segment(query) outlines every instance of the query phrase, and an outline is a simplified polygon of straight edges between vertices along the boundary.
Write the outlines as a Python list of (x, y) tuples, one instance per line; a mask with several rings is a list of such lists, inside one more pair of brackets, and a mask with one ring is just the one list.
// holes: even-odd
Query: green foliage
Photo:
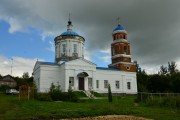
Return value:
[(57, 101), (61, 100), (62, 93), (60, 89), (60, 85), (56, 86), (52, 83), (51, 84), (51, 85), (49, 93), (50, 96), (53, 101)]
[(91, 91), (92, 94), (96, 97), (105, 97), (103, 95), (97, 92)]
[(36, 99), (38, 97), (37, 88), (34, 82), (32, 88), (31, 86), (30, 97), (32, 99)]
[(173, 95), (162, 95), (164, 94), (160, 95), (156, 95), (145, 93), (141, 94), (139, 93), (137, 97), (137, 99), (135, 99), (135, 102), (139, 103), (143, 103), (147, 106), (152, 106), (167, 107), (180, 109), (180, 96), (177, 96), (176, 94), (176, 96), (172, 94)]
[(83, 104), (81, 101), (77, 103), (69, 102), (53, 102), (32, 100), (26, 101), (25, 100), (19, 101), (17, 96), (12, 96), (0, 94), (0, 104), (1, 108), (0, 113), (0, 118), (3, 120), (11, 120), (15, 119), (28, 120), (34, 119), (32, 120), (40, 120), (57, 119), (61, 119), (70, 118), (68, 119), (76, 118), (93, 116), (112, 115), (132, 115), (139, 116), (156, 120), (178, 120), (180, 119), (180, 115), (178, 110), (173, 108), (163, 107), (157, 106), (153, 107), (149, 106), (145, 106), (144, 104), (140, 104), (134, 103), (134, 98), (136, 97), (128, 96), (124, 96), (118, 99), (113, 98), (113, 102), (112, 103), (108, 103), (107, 98), (101, 99), (97, 99), (91, 100), (87, 99), (83, 99)]
[(6, 85), (1, 85), (0, 88), (0, 92), (5, 93), (7, 89), (10, 89), (10, 87)]
[(65, 101), (78, 102), (79, 100), (79, 98), (77, 94), (75, 94), (77, 93), (73, 91), (71, 87), (69, 87), (68, 92), (62, 92), (59, 85), (55, 86), (52, 82), (50, 89), (49, 93), (48, 93), (52, 100), (55, 101)]
[(177, 67), (176, 63), (172, 61), (173, 62), (168, 62), (168, 66), (167, 67), (162, 65), (160, 68), (160, 72), (159, 70), (158, 74), (147, 75), (144, 71), (137, 72), (137, 82), (138, 92), (144, 92), (159, 93), (170, 92), (179, 93), (180, 91), (180, 72), (175, 68)]
[(38, 93), (36, 99), (40, 101), (52, 101), (51, 96), (50, 97), (49, 93)]
[(173, 61), (169, 62), (168, 63), (168, 71), (170, 74), (171, 75), (175, 74), (177, 71), (176, 67), (177, 67), (176, 63)]
[(78, 102), (79, 100), (79, 99), (76, 93), (74, 92), (73, 91), (71, 87), (72, 86), (69, 86), (68, 93), (67, 92), (68, 98), (67, 100), (73, 102)]
[(169, 72), (168, 71), (167, 67), (164, 67), (163, 65), (159, 67), (161, 68), (160, 69), (159, 74), (164, 75), (165, 75)]
[(79, 97), (87, 97), (85, 93), (82, 91), (73, 91), (77, 96), (77, 97), (81, 98)]
[(112, 96), (110, 84), (108, 86), (108, 101), (111, 102), (112, 102)]
[(29, 73), (28, 72), (24, 72), (22, 76), (22, 78), (27, 79), (29, 78)]

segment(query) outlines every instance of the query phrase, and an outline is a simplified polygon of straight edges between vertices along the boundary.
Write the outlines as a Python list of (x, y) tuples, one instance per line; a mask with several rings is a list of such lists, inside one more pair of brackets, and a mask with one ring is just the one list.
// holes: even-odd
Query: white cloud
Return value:
[[(33, 69), (36, 61), (37, 61), (36, 57), (35, 59), (31, 59), (27, 58), (19, 57), (16, 56), (12, 58), (13, 60), (13, 61), (10, 59), (6, 57), (2, 56), (0, 56), (0, 63), (4, 63), (2, 64), (0, 64), (0, 74), (3, 75), (11, 74), (11, 64), (12, 66), (12, 75), (15, 76), (22, 76), (24, 72), (28, 72), (31, 76), (31, 74), (33, 71)], [(42, 59), (41, 61), (43, 61)]]
[(19, 20), (13, 19), (15, 18), (11, 18), (8, 20), (9, 22), (10, 27), (8, 31), (10, 32), (8, 33), (13, 33), (18, 31), (22, 31), (20, 32), (24, 31), (24, 29), (22, 25)]
[(102, 60), (106, 63), (111, 63), (111, 56), (104, 56), (99, 59), (104, 59)]
[(92, 53), (87, 50), (85, 46), (84, 49), (84, 58), (90, 61), (93, 59), (91, 59)]
[(100, 51), (100, 52), (108, 54), (112, 53), (111, 52), (111, 48), (107, 48), (109, 49), (101, 50)]
[(49, 41), (49, 43), (50, 47), (46, 49), (48, 50), (55, 53), (55, 47), (53, 42), (51, 41)]

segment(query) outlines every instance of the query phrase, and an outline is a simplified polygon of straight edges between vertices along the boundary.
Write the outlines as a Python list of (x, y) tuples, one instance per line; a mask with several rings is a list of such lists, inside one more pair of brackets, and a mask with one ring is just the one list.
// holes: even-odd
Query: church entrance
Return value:
[(79, 90), (84, 90), (84, 77), (79, 77)]
[(82, 72), (77, 75), (78, 79), (79, 90), (85, 90), (85, 83), (84, 85), (85, 81), (85, 77), (89, 76), (86, 72)]

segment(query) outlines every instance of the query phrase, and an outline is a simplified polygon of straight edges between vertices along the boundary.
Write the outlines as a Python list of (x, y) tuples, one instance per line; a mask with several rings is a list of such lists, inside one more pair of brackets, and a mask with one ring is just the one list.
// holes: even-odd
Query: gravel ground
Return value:
[(105, 116), (91, 117), (79, 118), (65, 119), (62, 120), (151, 120), (153, 119), (149, 119), (141, 117), (130, 116), (122, 115), (106, 115), (108, 116)]

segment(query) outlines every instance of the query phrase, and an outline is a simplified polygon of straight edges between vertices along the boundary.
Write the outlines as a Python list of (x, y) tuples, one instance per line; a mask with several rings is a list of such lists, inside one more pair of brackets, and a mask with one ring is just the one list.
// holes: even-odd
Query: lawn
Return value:
[(78, 103), (66, 102), (45, 102), (33, 100), (28, 100), (30, 101), (23, 100), (19, 101), (17, 96), (8, 95), (0, 94), (0, 120), (5, 120), (18, 119), (16, 120), (25, 119), (56, 119), (65, 118), (84, 117), (89, 116), (110, 115), (114, 114), (119, 115), (131, 115), (138, 116), (155, 119), (156, 120), (180, 120), (180, 112), (178, 109), (172, 108), (153, 106), (154, 107), (143, 105), (145, 104), (138, 104), (134, 103), (134, 101), (135, 97), (130, 96), (122, 97), (113, 97), (113, 102), (109, 104), (107, 98), (102, 99), (90, 100), (80, 100), (82, 101)]

